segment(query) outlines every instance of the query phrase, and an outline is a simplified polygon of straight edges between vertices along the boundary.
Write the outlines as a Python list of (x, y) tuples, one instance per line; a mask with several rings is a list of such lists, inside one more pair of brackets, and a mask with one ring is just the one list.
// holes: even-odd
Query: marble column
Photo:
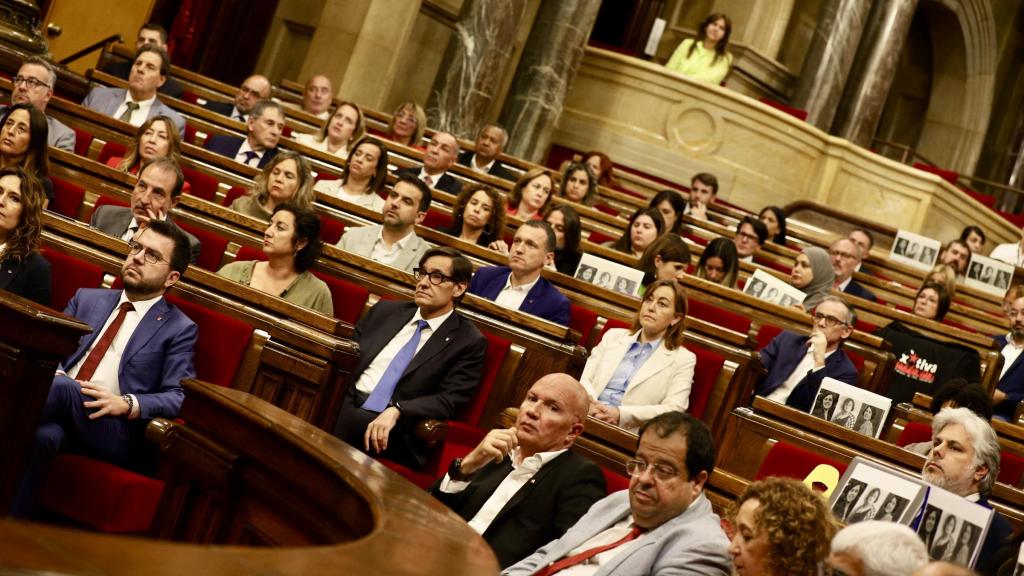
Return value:
[(515, 35), (526, 8), (526, 0), (466, 0), (451, 39), (448, 44), (427, 104), (428, 126), (454, 133), (458, 137), (474, 139), (481, 125), (486, 122), (488, 110), (502, 87), (502, 82), (515, 48)]
[(534, 162), (542, 162), (550, 144), (555, 125), (561, 113), (569, 86), (579, 68), (590, 32), (594, 24), (601, 4), (601, 0), (550, 0), (542, 2), (519, 63), (501, 115), (501, 123), (509, 131), (509, 142), (504, 151)]
[(833, 133), (865, 148), (869, 148), (882, 114), (891, 86), (899, 65), (903, 49), (917, 5), (917, 0), (887, 0), (876, 5), (870, 18), (833, 127)]
[(814, 35), (791, 101), (792, 105), (808, 112), (807, 121), (826, 132), (830, 129), (842, 96), (845, 84), (856, 55), (873, 0), (826, 0), (822, 5)]

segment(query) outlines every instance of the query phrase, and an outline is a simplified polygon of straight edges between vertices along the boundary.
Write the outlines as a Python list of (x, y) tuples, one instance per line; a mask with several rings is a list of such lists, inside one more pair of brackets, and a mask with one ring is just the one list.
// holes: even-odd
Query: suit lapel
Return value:
[[(92, 328), (92, 332), (84, 337), (79, 347), (73, 355), (67, 359), (64, 369), (69, 369), (79, 361), (92, 344), (99, 336), (107, 320), (115, 308), (122, 292), (112, 290), (108, 292), (96, 292), (96, 299), (92, 302), (79, 302), (78, 319), (86, 323)], [(86, 306), (88, 308), (83, 311), (82, 306)]]
[(458, 313), (453, 311), (452, 315), (439, 327), (436, 333), (432, 335), (417, 353), (407, 367), (403, 374), (403, 377), (411, 372), (442, 351), (450, 342), (461, 321)]
[[(507, 457), (499, 464), (489, 466), (485, 473), (481, 473), (481, 477), (474, 480), (474, 492), (464, 508), (463, 517), (470, 521), (476, 515), (500, 484), (513, 470), (511, 459)], [(496, 522), (492, 521), (490, 526), (494, 526)]]
[(367, 332), (365, 339), (361, 338), (360, 344), (361, 352), (361, 366), (355, 373), (360, 374), (365, 370), (381, 351), (411, 319), (415, 311), (415, 306), (410, 307), (396, 307), (391, 313), (387, 313), (380, 319), (381, 327)]
[[(497, 525), (501, 518), (507, 513), (512, 510), (531, 494), (534, 489), (549, 475), (556, 473), (559, 466), (563, 465), (567, 460), (568, 451), (561, 454), (553, 460), (545, 465), (518, 490), (505, 504), (492, 521), (489, 527)], [(510, 458), (508, 466), (510, 472), (512, 468)]]
[(137, 326), (127, 344), (121, 360), (122, 365), (129, 360), (136, 353), (143, 348), (156, 333), (166, 325), (169, 315), (170, 309), (164, 298), (160, 298), (150, 309)]
[(643, 363), (630, 380), (627, 388), (624, 394), (624, 398), (643, 384), (661, 371), (669, 367), (672, 356), (672, 352), (667, 349), (662, 342), (651, 354), (651, 356)]

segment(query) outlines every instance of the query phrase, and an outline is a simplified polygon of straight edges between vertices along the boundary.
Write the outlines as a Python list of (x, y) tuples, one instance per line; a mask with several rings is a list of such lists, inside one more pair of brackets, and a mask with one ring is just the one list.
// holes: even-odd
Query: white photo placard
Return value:
[(992, 510), (967, 500), (962, 497), (935, 486), (928, 486), (928, 491), (917, 532), (926, 545), (932, 559), (953, 562), (964, 566), (973, 567), (985, 539), (993, 514)]
[(858, 456), (852, 460), (832, 495), (829, 504), (836, 518), (848, 524), (869, 520), (880, 520), (894, 522), (910, 526), (927, 493), (927, 486), (919, 479), (897, 470), (873, 462)]
[(610, 290), (632, 296), (638, 296), (642, 285), (644, 275), (643, 271), (639, 270), (596, 256), (584, 253), (575, 274), (576, 278)]
[(912, 267), (927, 271), (932, 269), (938, 257), (942, 244), (937, 240), (923, 236), (902, 229), (897, 232), (896, 237), (890, 252), (890, 259)]
[(812, 415), (865, 435), (878, 438), (893, 401), (888, 398), (825, 376), (810, 410)]
[(1014, 266), (979, 254), (972, 254), (964, 280), (965, 285), (1000, 297), (1004, 296), (1011, 284), (1014, 273)]
[(1016, 563), (1014, 571), (1012, 576), (1024, 576), (1024, 544), (1019, 549)]
[(801, 304), (806, 297), (805, 293), (773, 275), (763, 270), (757, 269), (746, 282), (743, 291), (746, 294), (765, 301), (787, 307)]

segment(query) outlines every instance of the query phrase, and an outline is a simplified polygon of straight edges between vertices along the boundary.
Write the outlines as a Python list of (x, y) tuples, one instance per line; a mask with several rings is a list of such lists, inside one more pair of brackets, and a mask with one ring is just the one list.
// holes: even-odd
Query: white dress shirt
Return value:
[[(439, 181), (447, 173), (445, 172), (435, 175), (430, 175), (426, 172), (425, 168), (421, 168), (420, 173), (419, 171), (418, 179), (427, 184), (432, 190), (436, 187)], [(429, 176), (430, 179), (429, 184), (426, 178)]]
[(845, 292), (846, 288), (852, 280), (852, 275), (844, 281), (834, 286), (834, 290), (841, 292)]
[(474, 171), (481, 174), (489, 174), (490, 169), (494, 166), (495, 160), (493, 159), (488, 163), (481, 167), (478, 166), (476, 162), (476, 152), (471, 157), (469, 161), (469, 167)]
[(133, 216), (131, 221), (128, 227), (125, 232), (122, 236), (121, 239), (125, 241), (130, 241), (138, 230), (139, 228), (139, 224), (136, 218)]
[(495, 299), (495, 303), (499, 305), (507, 308), (516, 310), (520, 309), (529, 292), (539, 280), (540, 275), (532, 282), (519, 286), (513, 287), (511, 281), (513, 274), (510, 272), (505, 285)]
[[(646, 532), (641, 534), (635, 539), (596, 555), (584, 562), (558, 572), (558, 576), (589, 576), (599, 571), (602, 566), (607, 564), (618, 555), (637, 545), (641, 540), (647, 536)], [(586, 541), (578, 547), (571, 550), (565, 557), (569, 557), (594, 548), (615, 542), (623, 538), (632, 530), (633, 522), (631, 515), (627, 515), (620, 521)]]
[(1014, 344), (1012, 333), (1007, 333), (1007, 343), (1000, 352), (1005, 360), (1001, 369), (1000, 378), (1001, 380), (1007, 371), (1017, 359), (1024, 350), (1024, 347), (1019, 347)]
[[(405, 344), (411, 339), (415, 332), (417, 323), (422, 319), (421, 313), (418, 309), (408, 322), (377, 355), (362, 373), (356, 384), (357, 390), (368, 395), (372, 392), (394, 358)], [(432, 335), (448, 318), (455, 311), (453, 310), (445, 314), (426, 321), (428, 326), (422, 329), (420, 338), (416, 350), (416, 354), (420, 351)]]
[(385, 264), (390, 265), (395, 261), (401, 252), (412, 240), (415, 235), (415, 230), (413, 229), (404, 237), (396, 242), (388, 249), (383, 238), (383, 229), (382, 227), (370, 253), (370, 258), (375, 261)]
[[(242, 143), (234, 159), (237, 162), (257, 168), (263, 156), (266, 152), (266, 149), (261, 152), (253, 150), (249, 142), (248, 138), (244, 138)], [(255, 152), (256, 156), (251, 161), (247, 159), (246, 153), (251, 152)]]
[[(825, 368), (823, 366), (819, 368), (814, 368), (813, 348), (808, 347), (806, 354), (787, 379), (775, 390), (767, 396), (767, 399), (784, 404), (793, 390), (806, 375), (811, 371), (817, 371)], [(825, 354), (825, 360), (834, 352), (834, 350)]]
[[(519, 490), (529, 482), (543, 466), (547, 464), (563, 453), (565, 449), (547, 452), (540, 452), (524, 459), (521, 463), (516, 464), (520, 454), (520, 450), (517, 446), (510, 454), (513, 470), (506, 476), (479, 510), (469, 522), (470, 526), (480, 534), (484, 533), (497, 515)], [(453, 480), (446, 474), (440, 486), (441, 491), (447, 493), (459, 493), (466, 489), (472, 482)]]
[(119, 118), (127, 111), (127, 102), (136, 102), (140, 107), (133, 111), (129, 123), (137, 127), (142, 125), (148, 118), (150, 109), (156, 98), (155, 94), (151, 99), (137, 102), (133, 100), (130, 92), (126, 91), (125, 101), (114, 111), (113, 118)]
[[(153, 305), (164, 296), (160, 295), (154, 298), (132, 302), (134, 310), (128, 311), (118, 332), (96, 369), (90, 382), (109, 393), (120, 396), (122, 394), (119, 385), (118, 374), (122, 356), (134, 332)], [(75, 365), (65, 372), (69, 378), (75, 379), (77, 374), (109, 326), (117, 316), (121, 304), (128, 301), (126, 294), (122, 291), (120, 298), (90, 346)], [(133, 394), (132, 418), (139, 414), (139, 404)]]

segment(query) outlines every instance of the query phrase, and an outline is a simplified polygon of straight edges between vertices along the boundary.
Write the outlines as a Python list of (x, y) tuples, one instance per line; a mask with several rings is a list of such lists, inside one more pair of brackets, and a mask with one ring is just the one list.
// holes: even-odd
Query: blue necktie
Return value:
[(258, 158), (258, 153), (250, 150), (244, 153), (245, 155), (245, 165), (251, 165), (252, 161)]
[(379, 413), (386, 409), (389, 403), (400, 378), (415, 355), (422, 331), (429, 324), (424, 320), (419, 320), (415, 331), (411, 338), (398, 352), (389, 365), (378, 383), (362, 406), (363, 409)]

